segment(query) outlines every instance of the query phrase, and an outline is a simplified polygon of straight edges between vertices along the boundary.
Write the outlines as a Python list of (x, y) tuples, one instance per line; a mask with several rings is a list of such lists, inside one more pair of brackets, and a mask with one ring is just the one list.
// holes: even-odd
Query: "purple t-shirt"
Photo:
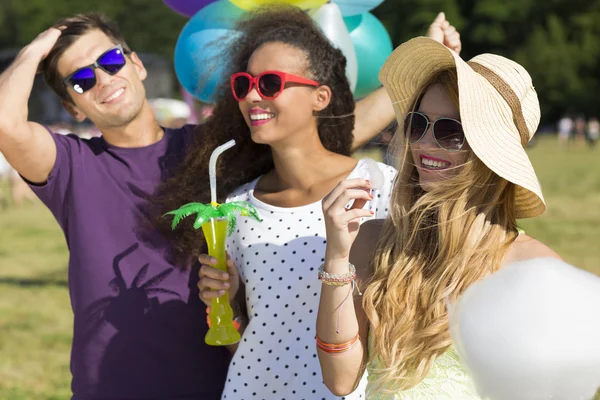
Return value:
[(186, 146), (192, 142), (193, 126), (176, 130), (165, 130), (164, 138), (155, 144), (140, 148), (117, 148), (106, 143), (103, 138), (81, 139), (73, 135), (52, 134), (57, 147), (57, 159), (46, 184), (30, 186), (52, 212), (63, 229), (70, 253), (68, 276), (70, 296), (74, 315), (74, 326), (71, 362), (73, 400), (105, 399), (200, 399), (205, 400), (220, 399), (230, 357), (226, 348), (206, 346), (203, 339), (207, 330), (205, 308), (198, 298), (198, 267), (184, 270), (171, 264), (167, 241), (149, 226), (146, 198), (156, 189), (159, 182), (182, 160)]

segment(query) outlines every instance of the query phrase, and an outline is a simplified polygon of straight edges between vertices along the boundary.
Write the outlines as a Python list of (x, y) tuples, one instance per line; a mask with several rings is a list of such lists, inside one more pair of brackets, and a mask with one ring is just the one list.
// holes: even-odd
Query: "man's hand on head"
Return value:
[(58, 39), (62, 33), (62, 30), (57, 28), (52, 27), (44, 31), (37, 36), (26, 48), (34, 52), (39, 56), (41, 60), (48, 56), (48, 55), (56, 43)]

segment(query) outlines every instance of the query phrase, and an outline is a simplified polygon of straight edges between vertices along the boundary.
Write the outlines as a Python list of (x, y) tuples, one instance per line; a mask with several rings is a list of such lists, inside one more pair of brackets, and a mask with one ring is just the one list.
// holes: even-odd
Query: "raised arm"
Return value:
[(5, 156), (9, 163), (25, 178), (35, 183), (41, 183), (45, 182), (54, 165), (56, 158), (56, 146), (49, 132), (42, 126), (36, 123), (28, 121), (28, 102), (33, 86), (35, 76), (39, 63), (47, 56), (61, 33), (59, 29), (51, 28), (41, 34), (28, 45), (21, 50), (14, 61), (0, 76), (0, 150)]
[[(353, 287), (350, 283), (343, 286), (333, 286), (323, 282), (317, 320), (317, 337), (329, 350), (317, 349), (324, 382), (333, 394), (343, 396), (353, 392), (357, 387), (364, 372), (368, 356), (368, 321), (362, 308), (362, 297), (353, 295)], [(327, 247), (323, 271), (335, 277), (343, 277), (349, 273), (349, 262), (354, 263), (357, 273), (356, 283), (362, 289), (362, 283), (368, 280), (370, 246), (372, 241), (362, 239), (375, 236), (370, 228), (371, 222), (365, 223), (358, 234), (359, 218), (372, 216), (369, 210), (362, 210), (362, 206), (370, 199), (368, 182), (363, 179), (345, 180), (337, 186), (323, 203), (327, 230)], [(350, 348), (340, 352), (330, 350), (343, 344)], [(346, 211), (344, 205), (355, 199), (352, 210)], [(357, 236), (357, 241), (352, 245)]]
[[(387, 94), (383, 88), (379, 88), (369, 95), (356, 103), (355, 116), (354, 141), (352, 150), (354, 151), (362, 147), (385, 129), (394, 119), (395, 115), (393, 106)], [(460, 53), (462, 46), (459, 33), (454, 26), (447, 21), (444, 13), (440, 12), (429, 27), (427, 32), (427, 36), (443, 44), (458, 53)]]
[(391, 101), (383, 87), (381, 87), (356, 103), (355, 112), (355, 116), (354, 139), (352, 149), (353, 151), (358, 150), (380, 133), (392, 122), (395, 116), (393, 107)]

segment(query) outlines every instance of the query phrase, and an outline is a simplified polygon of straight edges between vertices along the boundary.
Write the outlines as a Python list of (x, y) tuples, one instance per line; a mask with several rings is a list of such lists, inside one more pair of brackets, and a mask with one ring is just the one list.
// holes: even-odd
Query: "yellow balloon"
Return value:
[(251, 10), (251, 9), (271, 4), (272, 5), (290, 5), (298, 7), (304, 10), (310, 9), (317, 8), (321, 6), (327, 2), (327, 0), (230, 0), (233, 4), (245, 10)]

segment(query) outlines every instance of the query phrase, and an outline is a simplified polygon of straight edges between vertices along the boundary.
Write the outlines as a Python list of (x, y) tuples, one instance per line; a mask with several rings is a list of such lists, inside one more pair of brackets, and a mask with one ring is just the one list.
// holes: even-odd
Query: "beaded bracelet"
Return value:
[(342, 278), (324, 278), (320, 276), (319, 278), (324, 284), (332, 286), (344, 286), (352, 283), (356, 278), (356, 274), (355, 274)]
[(342, 274), (337, 275), (331, 274), (323, 270), (325, 265), (326, 264), (322, 263), (318, 270), (318, 279), (322, 281), (325, 284), (332, 286), (343, 286), (351, 283), (355, 281), (356, 277), (356, 270), (353, 264), (349, 263), (349, 272)]
[(337, 322), (336, 329), (336, 333), (339, 333), (340, 317), (342, 308), (350, 296), (350, 294), (354, 292), (355, 288), (357, 290), (359, 295), (362, 296), (362, 294), (356, 283), (356, 279), (357, 275), (355, 266), (351, 263), (349, 263), (349, 272), (342, 274), (338, 275), (330, 274), (324, 271), (325, 262), (319, 266), (318, 272), (318, 279), (322, 281), (324, 285), (325, 284), (331, 286), (343, 286), (351, 284), (352, 286), (346, 297), (339, 307), (338, 312)]

